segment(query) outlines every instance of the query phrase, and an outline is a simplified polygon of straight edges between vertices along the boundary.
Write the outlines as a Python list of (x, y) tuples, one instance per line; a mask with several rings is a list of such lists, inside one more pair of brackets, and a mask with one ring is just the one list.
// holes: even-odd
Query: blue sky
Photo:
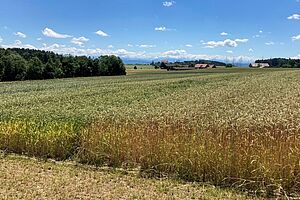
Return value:
[(12, 47), (20, 47), (41, 49), (54, 51), (58, 53), (69, 54), (98, 56), (102, 54), (115, 54), (128, 59), (144, 59), (149, 60), (166, 58), (178, 60), (209, 59), (223, 60), (232, 59), (247, 61), (259, 58), (280, 57), (300, 57), (300, 4), (299, 0), (191, 0), (91, 0), (87, 1), (79, 0), (1, 0), (0, 15), (0, 45), (5, 48)]

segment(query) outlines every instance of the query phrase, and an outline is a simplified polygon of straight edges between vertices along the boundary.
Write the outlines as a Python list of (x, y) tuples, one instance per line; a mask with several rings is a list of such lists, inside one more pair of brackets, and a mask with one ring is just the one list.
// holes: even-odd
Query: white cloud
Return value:
[(52, 38), (63, 39), (73, 37), (71, 36), (66, 34), (62, 34), (58, 33), (53, 30), (49, 28), (45, 28), (42, 32), (44, 36)]
[(251, 48), (247, 51), (252, 52), (253, 52), (255, 51)]
[(293, 36), (292, 39), (293, 41), (298, 40), (300, 40), (300, 35), (295, 35), (297, 36)]
[(229, 39), (227, 39), (223, 41), (211, 41), (204, 43), (206, 46), (206, 48), (224, 47), (226, 46), (229, 47), (237, 47), (238, 45), (238, 43), (245, 43), (249, 41), (248, 39), (237, 39), (233, 40)]
[(137, 47), (144, 48), (152, 48), (156, 47), (156, 45), (142, 44), (140, 45), (136, 45)]
[(15, 40), (15, 45), (22, 45), (22, 42), (19, 40)]
[(275, 43), (271, 41), (269, 42), (264, 43), (269, 46), (276, 44)]
[(292, 59), (300, 59), (300, 54), (292, 57), (290, 58)]
[(37, 38), (38, 41), (41, 41), (43, 39), (41, 38)]
[(226, 58), (230, 60), (233, 59), (237, 60), (241, 59), (252, 62), (257, 58), (246, 56), (238, 56), (232, 57), (234, 56), (217, 55), (197, 54), (193, 54), (189, 53), (185, 50), (180, 49), (176, 50), (172, 50), (161, 52), (157, 52), (135, 51), (131, 51), (124, 49), (109, 49), (91, 48), (73, 47), (54, 43), (56, 44), (49, 45), (45, 44), (41, 48), (36, 48), (32, 45), (26, 44), (28, 45), (23, 45), (21, 41), (17, 41), (11, 45), (2, 45), (2, 47), (7, 48), (25, 48), (38, 49), (48, 51), (52, 51), (59, 54), (67, 54), (81, 56), (81, 55), (92, 56), (96, 57), (102, 55), (115, 55), (120, 57), (124, 59), (134, 59), (157, 60), (167, 59), (182, 60), (194, 60), (198, 59), (217, 60), (225, 60)]
[(110, 49), (115, 47), (112, 45), (108, 45), (107, 49), (108, 48), (110, 48)]
[(16, 41), (12, 44), (8, 45), (1, 45), (1, 47), (6, 48), (18, 48), (33, 49), (38, 49), (34, 46), (29, 44), (21, 44), (23, 43), (19, 40), (14, 40)]
[(99, 36), (104, 37), (108, 37), (109, 35), (101, 30), (96, 31), (98, 32), (94, 32)]
[(126, 45), (129, 47), (133, 47), (133, 45), (131, 44)]
[(259, 30), (259, 34), (254, 35), (253, 38), (258, 38), (262, 37), (263, 31), (264, 30)]
[(294, 14), (288, 17), (287, 18), (287, 19), (292, 20), (300, 20), (300, 15), (298, 14)]
[(190, 44), (186, 44), (185, 46), (191, 48), (194, 46)]
[(227, 32), (223, 32), (219, 34), (222, 36), (227, 36), (229, 34)]
[(163, 32), (170, 31), (174, 31), (177, 29), (171, 29), (164, 26), (160, 26), (162, 27), (155, 27), (154, 30), (157, 31)]
[(172, 29), (167, 28), (164, 26), (160, 26), (162, 27), (157, 27), (153, 30), (157, 31), (166, 32), (167, 31), (171, 31)]
[(155, 31), (163, 31), (161, 32), (167, 31), (167, 28), (165, 27), (157, 27), (156, 26)]
[(225, 52), (228, 52), (226, 53), (233, 54), (233, 51), (229, 50)]
[(235, 40), (236, 42), (245, 43), (249, 41), (249, 39), (248, 39), (237, 39)]
[(164, 3), (163, 1), (163, 6), (166, 7), (171, 7), (175, 5), (177, 3), (174, 1), (165, 1)]
[(71, 41), (71, 43), (75, 44), (79, 46), (83, 46), (85, 43), (89, 41), (89, 39), (84, 37), (75, 38), (75, 36)]
[(22, 38), (26, 38), (27, 37), (26, 34), (25, 34), (21, 32), (17, 32), (15, 33), (14, 34), (14, 35)]

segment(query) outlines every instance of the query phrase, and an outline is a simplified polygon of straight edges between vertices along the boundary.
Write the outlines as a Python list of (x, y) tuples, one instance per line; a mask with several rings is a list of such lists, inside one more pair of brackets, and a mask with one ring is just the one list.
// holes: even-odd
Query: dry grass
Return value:
[(129, 172), (116, 170), (105, 169), (95, 170), (94, 168), (83, 166), (76, 166), (71, 163), (40, 162), (36, 160), (12, 156), (0, 157), (0, 180), (1, 184), (0, 191), (0, 199), (77, 199), (169, 199), (247, 199), (244, 195), (230, 191), (220, 189), (209, 186), (202, 186), (194, 183), (185, 183), (169, 180), (147, 179), (139, 178), (137, 173), (133, 171)]
[(274, 196), (297, 195), (300, 191), (300, 168), (299, 164), (300, 154), (300, 144), (299, 129), (284, 126), (279, 124), (273, 127), (246, 127), (236, 126), (216, 127), (212, 125), (209, 129), (189, 127), (185, 121), (178, 122), (171, 120), (169, 124), (161, 124), (153, 121), (125, 123), (118, 124), (110, 122), (94, 124), (82, 134), (82, 141), (78, 155), (79, 162), (101, 166), (105, 164), (115, 167), (128, 167), (141, 166), (141, 171), (147, 176), (156, 176), (160, 177), (171, 176), (190, 181), (207, 182), (216, 185), (233, 187), (242, 190), (249, 190), (259, 194)]

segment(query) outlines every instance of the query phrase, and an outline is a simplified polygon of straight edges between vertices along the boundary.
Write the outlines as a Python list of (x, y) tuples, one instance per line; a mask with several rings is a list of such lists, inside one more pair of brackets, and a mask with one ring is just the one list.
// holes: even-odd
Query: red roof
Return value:
[(207, 64), (197, 64), (196, 63), (195, 68), (208, 68), (210, 66)]

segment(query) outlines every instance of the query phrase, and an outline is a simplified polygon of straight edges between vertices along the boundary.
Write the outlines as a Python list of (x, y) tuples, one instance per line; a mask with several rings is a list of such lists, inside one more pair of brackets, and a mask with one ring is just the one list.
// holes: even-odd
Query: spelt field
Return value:
[(157, 70), (142, 70), (130, 71), (127, 77), (102, 77), (4, 83), (0, 83), (0, 149), (6, 152), (59, 160), (70, 159), (83, 164), (128, 168), (139, 168), (142, 176), (149, 177), (172, 177), (190, 181), (204, 182), (220, 186), (231, 187), (268, 196), (300, 196), (300, 70), (264, 69), (212, 69), (207, 70), (180, 72), (169, 72)]

